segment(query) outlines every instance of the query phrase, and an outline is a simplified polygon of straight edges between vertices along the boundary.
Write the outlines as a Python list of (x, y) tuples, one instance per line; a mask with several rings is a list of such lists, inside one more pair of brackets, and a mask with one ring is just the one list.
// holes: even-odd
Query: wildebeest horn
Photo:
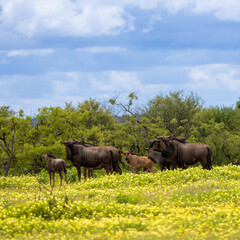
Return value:
[(159, 136), (158, 135), (157, 140), (162, 140), (165, 139), (163, 140), (168, 140), (172, 137), (168, 136)]
[(178, 136), (178, 137), (175, 138), (180, 140), (184, 141), (187, 140), (187, 137)]

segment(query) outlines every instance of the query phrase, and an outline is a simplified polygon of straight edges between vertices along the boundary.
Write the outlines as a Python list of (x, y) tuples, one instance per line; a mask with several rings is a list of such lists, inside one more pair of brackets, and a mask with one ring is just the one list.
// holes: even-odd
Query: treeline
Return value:
[[(110, 145), (122, 150), (131, 150), (142, 155), (146, 155), (146, 150), (148, 147), (149, 141), (157, 136), (164, 135), (183, 136), (187, 138), (189, 142), (202, 142), (211, 146), (213, 154), (213, 165), (234, 164), (240, 164), (240, 102), (237, 102), (235, 107), (218, 107), (202, 108), (203, 104), (201, 98), (194, 94), (185, 95), (183, 91), (177, 91), (164, 96), (159, 95), (152, 99), (143, 107), (133, 109), (134, 101), (137, 105), (137, 96), (133, 93), (129, 94), (127, 103), (121, 103), (117, 98), (109, 100), (109, 105), (104, 106), (94, 99), (90, 99), (78, 104), (78, 106), (74, 106), (70, 103), (66, 103), (64, 108), (58, 107), (44, 107), (38, 110), (38, 113), (34, 117), (26, 116), (22, 110), (17, 113), (13, 112), (10, 107), (2, 106), (0, 110), (0, 174), (6, 176), (10, 173), (13, 174), (23, 174), (33, 171), (38, 172), (45, 167), (45, 162), (42, 155), (47, 152), (51, 153), (66, 160), (66, 152), (64, 147), (60, 142), (75, 139), (83, 139), (88, 142), (98, 145)], [(120, 116), (116, 116), (112, 113), (118, 109), (124, 113)]]

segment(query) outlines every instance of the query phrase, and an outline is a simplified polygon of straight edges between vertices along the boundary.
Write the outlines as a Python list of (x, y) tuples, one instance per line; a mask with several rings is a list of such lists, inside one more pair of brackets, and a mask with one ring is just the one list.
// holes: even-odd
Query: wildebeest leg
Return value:
[(88, 176), (89, 180), (91, 178), (93, 178), (93, 170), (92, 169), (88, 169)]
[(182, 169), (187, 169), (188, 167), (188, 165), (185, 165), (183, 162), (182, 167)]
[(121, 175), (122, 174), (122, 170), (118, 164), (117, 162), (116, 164), (116, 173), (119, 173)]
[(55, 172), (53, 172), (53, 183), (52, 187), (54, 187), (55, 179)]
[(173, 170), (177, 169), (177, 165), (174, 161), (171, 165), (171, 170)]
[(131, 167), (131, 169), (132, 173), (136, 174), (136, 167)]
[(113, 169), (110, 167), (106, 165), (104, 166), (103, 167), (108, 175), (113, 173)]
[(160, 170), (162, 171), (166, 168), (165, 167), (162, 163), (159, 163)]
[(81, 182), (81, 167), (78, 166), (77, 169), (79, 182)]
[[(84, 179), (86, 182), (87, 176), (87, 168), (84, 168)], [(89, 173), (89, 170), (88, 171)]]
[(63, 177), (61, 172), (59, 172), (60, 178), (60, 186), (62, 186), (62, 179)]
[(166, 162), (165, 165), (168, 170), (170, 170), (170, 169), (173, 164), (169, 162)]
[(121, 154), (119, 151), (117, 155), (115, 155), (115, 170), (117, 174), (118, 172), (121, 176), (122, 173), (122, 170), (119, 165), (119, 161), (121, 161)]
[(161, 172), (164, 170), (164, 166), (161, 164), (159, 164), (159, 165)]
[(113, 172), (108, 168), (105, 168), (105, 170), (107, 174), (108, 175), (109, 175)]
[(153, 167), (148, 167), (148, 171), (154, 173), (156, 172), (151, 168)]
[(174, 170), (174, 167), (172, 163), (170, 162), (164, 162), (159, 164), (161, 171), (166, 170), (166, 167), (168, 170), (172, 169), (170, 170)]
[(67, 175), (66, 166), (64, 164), (64, 169), (63, 170), (66, 182), (66, 184), (68, 184)]
[(68, 183), (67, 176), (68, 175), (64, 172), (66, 183), (67, 185)]
[(119, 165), (118, 172), (121, 176), (122, 174), (122, 170)]
[[(50, 172), (49, 170), (50, 182), (50, 186), (52, 187), (51, 190), (50, 194), (52, 194), (53, 189), (54, 185), (54, 181), (55, 173), (54, 172)], [(51, 186), (51, 176), (52, 174), (53, 183)]]
[(52, 172), (48, 171), (50, 180), (50, 187), (51, 185), (51, 173)]

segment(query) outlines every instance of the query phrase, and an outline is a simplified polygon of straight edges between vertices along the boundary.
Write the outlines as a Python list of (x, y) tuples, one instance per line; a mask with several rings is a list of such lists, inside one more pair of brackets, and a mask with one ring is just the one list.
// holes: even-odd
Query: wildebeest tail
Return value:
[(65, 163), (64, 165), (64, 169), (63, 170), (65, 174), (67, 174), (66, 165)]
[(212, 169), (212, 164), (211, 157), (212, 153), (210, 147), (207, 147), (208, 151), (207, 160), (207, 167), (209, 170)]
[(116, 164), (114, 160), (113, 152), (110, 150), (111, 159), (112, 163), (113, 171), (117, 172), (116, 171)]
[(119, 161), (124, 167), (125, 165), (126, 164), (122, 161), (121, 152), (122, 151), (119, 151)]

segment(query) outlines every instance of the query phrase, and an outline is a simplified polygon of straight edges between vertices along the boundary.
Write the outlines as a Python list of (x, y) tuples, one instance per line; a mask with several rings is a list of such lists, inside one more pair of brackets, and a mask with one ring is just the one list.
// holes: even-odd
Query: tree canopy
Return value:
[(0, 163), (2, 175), (27, 173), (33, 170), (40, 171), (45, 165), (42, 155), (48, 152), (65, 159), (66, 155), (65, 147), (60, 143), (66, 140), (83, 139), (96, 145), (110, 145), (116, 147), (121, 150), (129, 150), (142, 155), (146, 155), (145, 149), (148, 148), (149, 141), (160, 135), (165, 135), (182, 136), (187, 137), (189, 142), (203, 142), (209, 144), (212, 149), (213, 155), (213, 162), (218, 165), (227, 164), (240, 164), (240, 115), (239, 100), (234, 107), (219, 107), (203, 108), (203, 102), (200, 97), (195, 94), (191, 93), (187, 95), (182, 91), (177, 91), (164, 96), (160, 95), (156, 96), (152, 99), (142, 108), (132, 108), (137, 105), (138, 97), (135, 93), (128, 94), (128, 102), (124, 104), (116, 97), (109, 100), (110, 104), (121, 108), (122, 116), (115, 116), (107, 107), (103, 107), (101, 103), (91, 98), (82, 102), (75, 106), (70, 103), (66, 103), (64, 107), (44, 107), (39, 109), (37, 114), (33, 117), (25, 116), (22, 110), (16, 113), (9, 107), (1, 106), (0, 111)]

